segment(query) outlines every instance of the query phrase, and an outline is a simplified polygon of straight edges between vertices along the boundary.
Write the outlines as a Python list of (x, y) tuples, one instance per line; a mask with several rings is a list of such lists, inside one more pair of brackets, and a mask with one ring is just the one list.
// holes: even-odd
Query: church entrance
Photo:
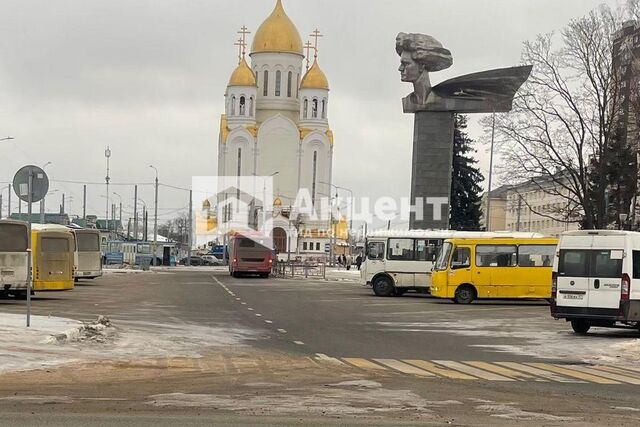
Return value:
[(274, 247), (276, 248), (278, 254), (286, 253), (287, 249), (287, 236), (286, 232), (283, 228), (279, 227), (275, 227), (272, 232), (272, 238), (274, 243)]

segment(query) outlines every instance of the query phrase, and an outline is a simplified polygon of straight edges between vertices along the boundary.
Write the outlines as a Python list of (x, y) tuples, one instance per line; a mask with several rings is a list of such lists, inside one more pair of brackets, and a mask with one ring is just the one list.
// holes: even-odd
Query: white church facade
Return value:
[[(341, 218), (332, 225), (331, 220), (313, 220), (306, 216), (292, 215), (292, 207), (301, 189), (306, 190), (314, 204), (331, 196), (332, 185), (333, 135), (328, 122), (329, 102), (329, 83), (317, 60), (317, 30), (315, 48), (307, 42), (307, 58), (304, 54), (302, 40), (296, 27), (285, 12), (281, 0), (277, 0), (276, 6), (270, 16), (260, 25), (253, 38), (248, 63), (244, 53), (246, 28), (241, 30), (242, 37), (237, 44), (241, 48), (238, 65), (231, 75), (225, 94), (225, 113), (221, 116), (218, 146), (218, 176), (273, 176), (273, 204), (269, 202), (255, 206), (257, 223), (266, 215), (273, 223), (273, 239), (280, 256), (323, 257), (330, 241), (328, 230), (337, 230), (337, 243), (344, 243), (347, 237), (346, 218)], [(312, 48), (315, 52), (313, 62), (310, 67), (309, 52)], [(262, 217), (256, 213), (263, 209)]]

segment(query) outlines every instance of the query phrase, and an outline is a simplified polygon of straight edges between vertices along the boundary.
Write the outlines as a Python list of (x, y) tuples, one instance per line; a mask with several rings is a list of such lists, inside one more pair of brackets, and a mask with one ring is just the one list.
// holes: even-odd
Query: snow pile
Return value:
[(72, 362), (125, 361), (154, 358), (175, 357), (201, 357), (223, 346), (241, 346), (247, 340), (260, 338), (259, 334), (254, 331), (226, 326), (206, 326), (182, 322), (171, 324), (144, 322), (118, 321), (116, 328), (109, 318), (101, 316), (94, 322), (85, 323), (70, 319), (42, 316), (31, 316), (31, 328), (26, 328), (26, 320), (24, 315), (0, 313), (0, 373), (13, 371), (45, 368)]

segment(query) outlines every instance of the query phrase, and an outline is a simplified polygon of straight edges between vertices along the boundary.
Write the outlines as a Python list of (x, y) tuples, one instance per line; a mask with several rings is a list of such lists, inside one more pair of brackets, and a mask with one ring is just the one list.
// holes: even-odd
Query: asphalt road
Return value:
[[(52, 376), (45, 382), (36, 373), (0, 375), (0, 424), (47, 425), (175, 425), (173, 416), (183, 425), (310, 425), (371, 423), (365, 417), (375, 414), (375, 425), (399, 425), (416, 421), (405, 414), (409, 411), (420, 420), (415, 424), (510, 425), (515, 421), (523, 425), (598, 425), (615, 421), (619, 425), (637, 425), (640, 421), (640, 399), (635, 391), (640, 384), (640, 371), (620, 370), (610, 362), (604, 371), (582, 364), (590, 352), (605, 351), (617, 342), (639, 336), (635, 331), (599, 330), (585, 338), (573, 335), (568, 324), (551, 319), (546, 301), (486, 301), (463, 306), (412, 293), (398, 298), (375, 298), (370, 289), (353, 282), (312, 280), (231, 278), (225, 272), (195, 271), (111, 274), (94, 281), (80, 282), (72, 292), (38, 294), (33, 300), (33, 314), (91, 321), (99, 315), (108, 316), (115, 325), (154, 324), (225, 328), (252, 331), (256, 335), (243, 346), (205, 349), (199, 359), (162, 359), (144, 368), (135, 361), (83, 365), (79, 371), (72, 366), (50, 371)], [(0, 312), (24, 313), (25, 301), (0, 300)], [(325, 418), (325, 408), (336, 406), (332, 418)], [(352, 380), (371, 383), (342, 384)]]

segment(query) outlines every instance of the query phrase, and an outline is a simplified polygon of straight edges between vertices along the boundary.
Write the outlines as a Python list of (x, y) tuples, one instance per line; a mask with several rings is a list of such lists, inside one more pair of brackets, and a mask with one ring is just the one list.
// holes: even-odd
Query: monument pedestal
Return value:
[[(410, 229), (448, 229), (449, 215), (449, 201), (451, 189), (451, 183), (454, 125), (454, 112), (418, 111), (414, 115), (414, 130), (411, 184), (411, 202), (415, 205), (417, 198), (422, 198), (423, 210), (422, 220), (412, 213), (410, 219)], [(446, 198), (447, 202), (440, 206), (439, 201), (435, 204), (427, 198)], [(440, 210), (439, 218), (433, 214)]]

